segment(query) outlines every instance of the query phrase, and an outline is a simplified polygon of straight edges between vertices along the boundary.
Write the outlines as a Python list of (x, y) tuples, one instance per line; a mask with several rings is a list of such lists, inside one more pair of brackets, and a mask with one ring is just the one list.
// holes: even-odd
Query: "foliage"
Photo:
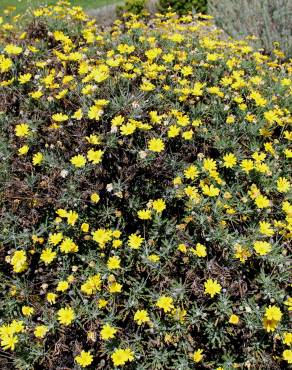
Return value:
[(239, 37), (251, 35), (256, 37), (256, 42), (259, 47), (263, 47), (266, 51), (271, 52), (274, 47), (274, 43), (277, 42), (281, 44), (282, 48), (288, 56), (292, 56), (292, 30), (291, 26), (292, 10), (292, 1), (288, 0), (210, 0), (208, 3), (209, 13), (215, 16), (217, 24), (234, 37)]
[(285, 60), (279, 48), (268, 57), (244, 41), (227, 40), (207, 16), (158, 15), (148, 20), (131, 15), (115, 22), (110, 29), (102, 29), (78, 7), (72, 7), (63, 1), (56, 6), (43, 7), (24, 17), (16, 17), (0, 25), (0, 60), (1, 92), (0, 108), (1, 272), (0, 322), (1, 369), (116, 369), (122, 366), (128, 370), (189, 369), (282, 369), (291, 363), (291, 333), (289, 329), (289, 311), (291, 307), (289, 272), (292, 210), (291, 201), (291, 62)]
[(129, 12), (137, 15), (141, 15), (145, 10), (146, 2), (146, 0), (126, 0), (124, 5), (119, 6), (118, 9), (119, 13), (121, 14), (125, 12)]
[(176, 12), (181, 15), (186, 14), (189, 12), (194, 10), (196, 12), (205, 14), (207, 11), (207, 0), (160, 0), (160, 9), (162, 12), (166, 12), (170, 7), (172, 11)]

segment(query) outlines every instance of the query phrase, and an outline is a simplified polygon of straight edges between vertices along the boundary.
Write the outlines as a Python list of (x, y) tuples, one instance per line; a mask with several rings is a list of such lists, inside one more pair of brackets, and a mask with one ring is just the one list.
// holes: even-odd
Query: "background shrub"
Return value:
[(118, 9), (119, 13), (129, 12), (135, 14), (141, 14), (145, 9), (146, 1), (144, 0), (126, 0), (125, 3), (125, 5), (119, 7)]
[(217, 24), (234, 37), (240, 37), (248, 35), (254, 35), (258, 38), (257, 42), (258, 46), (262, 47), (269, 52), (274, 48), (273, 42), (280, 42), (283, 49), (290, 57), (292, 54), (292, 30), (291, 26), (292, 4), (292, 0), (209, 0), (208, 7), (211, 14), (215, 17)]
[(185, 14), (189, 12), (190, 11), (194, 10), (199, 13), (206, 13), (207, 9), (207, 0), (186, 0), (188, 1), (182, 0), (160, 0), (160, 5), (161, 11), (167, 11), (170, 6), (173, 11), (174, 11), (180, 14)]

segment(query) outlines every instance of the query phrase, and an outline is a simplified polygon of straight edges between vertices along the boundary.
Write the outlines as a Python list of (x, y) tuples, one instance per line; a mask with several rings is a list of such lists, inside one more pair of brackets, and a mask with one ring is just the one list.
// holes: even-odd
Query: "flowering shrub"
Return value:
[(207, 11), (207, 0), (159, 0), (159, 3), (161, 11), (168, 11), (169, 7), (171, 10), (176, 12), (181, 15), (186, 14), (192, 10), (198, 13), (206, 13)]
[(3, 369), (113, 369), (123, 367), (127, 369), (281, 369), (291, 363), (292, 334), (289, 330), (289, 312), (292, 302), (289, 292), (289, 241), (291, 237), (291, 130), (291, 62), (284, 62), (283, 53), (277, 48), (269, 58), (243, 41), (225, 40), (207, 16), (158, 15), (148, 22), (128, 13), (108, 30), (102, 30), (78, 7), (71, 7), (64, 1), (35, 10), (32, 16), (2, 22), (0, 64), (1, 86), (0, 117), (1, 137), (1, 302), (0, 345), (4, 354), (0, 361)]

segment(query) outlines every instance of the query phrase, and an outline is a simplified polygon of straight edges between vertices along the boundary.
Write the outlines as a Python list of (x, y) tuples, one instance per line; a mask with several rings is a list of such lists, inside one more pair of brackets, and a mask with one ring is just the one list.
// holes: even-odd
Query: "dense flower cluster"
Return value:
[(80, 9), (61, 0), (57, 5), (39, 8), (18, 26), (19, 16), (0, 24), (1, 154), (5, 159), (0, 168), (2, 181), (1, 282), (2, 290), (0, 344), (15, 368), (71, 368), (110, 369), (122, 367), (129, 369), (190, 369), (201, 368), (223, 370), (238, 368), (278, 369), (292, 363), (292, 334), (288, 329), (292, 299), (289, 295), (289, 243), (292, 234), (291, 175), (291, 142), (292, 66), (277, 45), (271, 56), (264, 55), (245, 41), (227, 40), (206, 15), (177, 17), (173, 12), (147, 19), (128, 14), (104, 31)]

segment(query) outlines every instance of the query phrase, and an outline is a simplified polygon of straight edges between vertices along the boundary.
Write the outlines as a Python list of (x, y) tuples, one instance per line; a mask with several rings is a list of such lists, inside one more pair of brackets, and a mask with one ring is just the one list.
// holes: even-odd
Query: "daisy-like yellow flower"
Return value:
[(255, 241), (254, 244), (254, 248), (257, 254), (260, 254), (258, 255), (263, 256), (270, 252), (272, 248), (270, 243), (269, 243), (265, 241)]
[(47, 326), (43, 325), (39, 325), (35, 327), (34, 334), (37, 338), (44, 338), (46, 334), (49, 330), (49, 328)]
[(120, 263), (121, 261), (119, 257), (117, 256), (113, 256), (109, 258), (107, 264), (108, 269), (111, 270), (120, 269)]
[(211, 297), (212, 298), (217, 294), (219, 294), (222, 288), (220, 284), (215, 280), (211, 279), (208, 279), (204, 284), (205, 291), (204, 289), (205, 294), (209, 294)]
[(154, 152), (159, 153), (165, 149), (165, 145), (163, 141), (161, 139), (157, 138), (152, 138), (148, 143), (148, 148), (149, 150)]
[(134, 316), (134, 320), (136, 321), (138, 325), (143, 325), (141, 324), (146, 323), (150, 321), (150, 319), (146, 310), (137, 310)]
[(130, 362), (133, 361), (134, 357), (134, 352), (129, 348), (124, 349), (118, 348), (116, 349), (115, 349), (111, 356), (114, 366), (120, 366), (125, 365), (126, 362)]
[(58, 321), (63, 325), (67, 326), (71, 324), (75, 318), (74, 310), (70, 307), (67, 307), (59, 309), (57, 313), (58, 317)]
[(117, 329), (108, 324), (104, 324), (100, 333), (101, 338), (104, 340), (108, 340), (114, 338), (116, 333), (117, 333)]
[(29, 130), (29, 125), (24, 123), (22, 123), (17, 125), (16, 124), (15, 131), (15, 135), (18, 137), (23, 137), (28, 136), (30, 131)]
[(152, 204), (152, 208), (158, 213), (162, 213), (166, 208), (166, 204), (164, 200), (160, 198), (160, 199), (155, 200)]
[(65, 114), (61, 113), (57, 113), (52, 115), (52, 120), (59, 123), (67, 121), (70, 118)]
[(40, 256), (40, 260), (46, 264), (47, 265), (51, 263), (56, 257), (57, 253), (50, 248), (47, 248), (43, 250)]
[(145, 210), (140, 210), (137, 212), (138, 216), (139, 219), (143, 220), (147, 220), (151, 219), (152, 215), (151, 214), (151, 210), (143, 209)]
[(40, 152), (39, 152), (33, 155), (33, 157), (32, 162), (34, 166), (40, 165), (42, 163), (43, 159), (43, 154)]
[(133, 249), (139, 249), (142, 244), (144, 240), (140, 235), (135, 234), (131, 234), (128, 239), (128, 245)]
[(27, 154), (29, 150), (29, 146), (28, 145), (24, 145), (18, 149), (18, 155), (20, 156), (25, 155)]
[(23, 306), (22, 308), (22, 312), (24, 316), (26, 316), (30, 317), (34, 312), (34, 308), (29, 306)]
[(80, 155), (73, 156), (70, 160), (70, 161), (75, 167), (80, 168), (85, 166), (86, 162), (86, 158), (82, 155), (78, 154)]
[(203, 349), (199, 349), (195, 351), (192, 357), (194, 362), (196, 362), (197, 363), (202, 361), (203, 357)]
[(100, 150), (96, 150), (90, 149), (87, 154), (87, 159), (94, 164), (98, 164), (102, 161), (102, 157), (104, 153), (104, 151)]
[(91, 194), (90, 198), (93, 203), (97, 203), (99, 202), (100, 198), (99, 194), (95, 193), (94, 193), (92, 194)]
[(237, 160), (234, 154), (233, 153), (229, 153), (223, 156), (223, 158), (224, 164), (223, 162), (224, 167), (228, 168), (232, 168), (236, 165), (237, 161)]
[(235, 325), (237, 325), (239, 322), (239, 317), (237, 315), (233, 314), (232, 314), (229, 319), (229, 323)]
[(170, 312), (174, 307), (173, 302), (173, 298), (168, 296), (161, 296), (158, 300), (157, 299), (156, 306), (162, 309), (166, 313)]
[(24, 74), (23, 74), (19, 76), (18, 80), (20, 84), (24, 84), (30, 81), (32, 76), (32, 74), (28, 73)]
[(89, 351), (86, 351), (82, 350), (79, 355), (74, 358), (77, 364), (84, 368), (90, 365), (93, 361), (93, 357)]

